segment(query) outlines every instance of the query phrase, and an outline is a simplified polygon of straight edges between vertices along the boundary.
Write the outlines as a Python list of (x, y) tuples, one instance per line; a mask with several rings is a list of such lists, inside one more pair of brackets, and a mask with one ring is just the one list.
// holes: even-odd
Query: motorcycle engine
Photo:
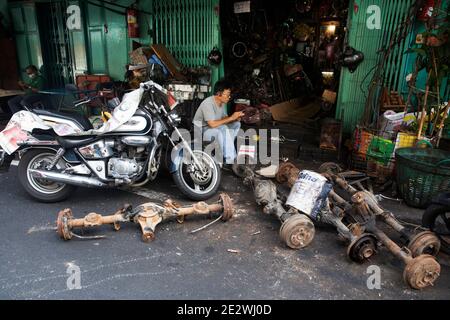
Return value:
[(109, 175), (115, 178), (120, 179), (124, 179), (128, 178), (129, 179), (133, 177), (138, 174), (141, 170), (141, 168), (137, 161), (133, 159), (111, 158), (108, 163), (108, 167)]

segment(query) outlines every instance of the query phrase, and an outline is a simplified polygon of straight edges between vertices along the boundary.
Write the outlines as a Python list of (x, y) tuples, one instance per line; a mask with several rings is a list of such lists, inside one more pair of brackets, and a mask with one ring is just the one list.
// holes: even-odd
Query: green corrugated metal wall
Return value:
[[(145, 0), (139, 2), (139, 9), (146, 12), (139, 15), (140, 33), (140, 38), (134, 40), (138, 41), (144, 45), (149, 45), (153, 43), (160, 43), (165, 45), (178, 61), (189, 67), (195, 67), (207, 65), (207, 55), (215, 45), (221, 49), (220, 26), (218, 11), (219, 0)], [(85, 7), (87, 26), (89, 71), (96, 73), (107, 73), (116, 79), (122, 79), (124, 71), (123, 67), (128, 61), (128, 53), (132, 48), (131, 43), (132, 39), (128, 38), (126, 22), (124, 17), (108, 9), (122, 10), (116, 7), (96, 2), (103, 8), (89, 4)], [(220, 67), (213, 69), (212, 81), (213, 83), (224, 74), (222, 62)], [(132, 0), (114, 2), (119, 5), (130, 6)], [(108, 34), (103, 31), (105, 22), (108, 27)]]
[[(360, 64), (355, 72), (351, 73), (345, 68), (342, 69), (336, 114), (336, 119), (343, 119), (344, 131), (348, 133), (352, 131), (359, 122), (364, 110), (368, 88), (374, 69), (379, 57), (378, 50), (387, 42), (397, 26), (404, 20), (409, 9), (414, 0), (374, 0), (369, 2), (361, 0), (354, 0), (354, 3), (359, 7), (358, 11), (354, 10), (353, 1), (350, 5), (349, 18), (349, 23), (348, 44), (352, 47), (363, 52), (365, 57), (364, 61)], [(404, 77), (405, 59), (404, 52), (409, 44), (412, 35), (409, 35), (406, 39), (402, 41), (401, 45), (395, 48), (389, 58), (386, 67), (386, 76), (384, 80), (385, 84), (392, 90), (399, 91), (403, 86), (405, 81)], [(367, 8), (371, 5), (378, 5), (381, 9), (381, 29), (368, 29), (366, 25), (367, 19), (372, 15), (367, 13)]]

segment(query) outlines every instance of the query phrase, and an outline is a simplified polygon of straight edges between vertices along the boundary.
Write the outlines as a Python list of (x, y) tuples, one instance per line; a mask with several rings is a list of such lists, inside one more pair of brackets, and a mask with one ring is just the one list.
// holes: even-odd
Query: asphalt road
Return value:
[[(441, 276), (434, 287), (421, 291), (412, 290), (402, 281), (403, 265), (383, 248), (369, 263), (361, 265), (350, 262), (346, 256), (346, 245), (337, 241), (336, 232), (329, 228), (317, 228), (315, 239), (309, 247), (299, 251), (289, 249), (279, 240), (278, 231), (280, 223), (272, 217), (263, 215), (254, 203), (251, 192), (230, 174), (225, 174), (222, 190), (230, 194), (238, 207), (236, 216), (228, 222), (220, 222), (195, 234), (189, 232), (205, 224), (210, 220), (188, 220), (183, 223), (169, 222), (158, 226), (155, 240), (150, 243), (143, 243), (138, 225), (124, 225), (118, 233), (106, 226), (87, 231), (83, 235), (106, 235), (106, 239), (88, 240), (73, 239), (67, 242), (59, 239), (54, 229), (57, 212), (64, 208), (72, 208), (75, 217), (81, 217), (90, 212), (112, 213), (124, 203), (138, 204), (150, 201), (161, 201), (169, 197), (187, 203), (181, 196), (169, 177), (162, 175), (157, 182), (133, 193), (117, 190), (77, 189), (71, 198), (62, 203), (46, 204), (36, 202), (23, 191), (18, 181), (16, 168), (12, 168), (9, 173), (0, 176), (0, 299), (433, 299), (450, 299), (450, 258), (442, 254), (438, 258), (442, 268)], [(375, 264), (381, 269), (381, 290), (367, 288), (367, 267)], [(412, 221), (419, 221), (422, 212), (387, 202), (383, 205)], [(80, 289), (70, 289), (67, 284), (74, 284), (67, 272), (78, 267), (80, 271)]]

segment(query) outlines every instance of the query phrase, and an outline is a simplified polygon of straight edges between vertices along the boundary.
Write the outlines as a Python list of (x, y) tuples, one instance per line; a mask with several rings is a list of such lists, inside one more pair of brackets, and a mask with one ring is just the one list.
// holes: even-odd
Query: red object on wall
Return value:
[[(76, 86), (77, 86), (79, 90), (96, 90), (99, 83), (111, 82), (111, 78), (107, 75), (77, 75), (76, 78)], [(86, 94), (80, 94), (80, 99), (84, 98)], [(86, 95), (94, 95), (97, 93), (93, 92)]]
[(133, 8), (128, 8), (126, 11), (127, 18), (128, 36), (131, 38), (138, 38), (139, 36), (138, 14), (137, 10)]
[(433, 9), (435, 5), (435, 1), (433, 0), (426, 0), (426, 1), (423, 7), (420, 9), (419, 10), (418, 16), (418, 20), (423, 21), (425, 21), (431, 18), (432, 14), (434, 9)]

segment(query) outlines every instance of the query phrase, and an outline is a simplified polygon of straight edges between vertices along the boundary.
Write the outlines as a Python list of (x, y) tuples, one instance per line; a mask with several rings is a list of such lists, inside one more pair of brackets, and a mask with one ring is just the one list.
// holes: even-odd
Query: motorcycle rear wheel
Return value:
[(70, 196), (76, 188), (74, 186), (61, 183), (52, 182), (41, 179), (35, 178), (29, 173), (29, 169), (42, 169), (42, 166), (51, 162), (55, 155), (54, 151), (43, 149), (39, 149), (35, 150), (31, 150), (25, 153), (20, 160), (18, 168), (18, 177), (22, 186), (29, 195), (41, 202), (52, 203), (64, 200)]

